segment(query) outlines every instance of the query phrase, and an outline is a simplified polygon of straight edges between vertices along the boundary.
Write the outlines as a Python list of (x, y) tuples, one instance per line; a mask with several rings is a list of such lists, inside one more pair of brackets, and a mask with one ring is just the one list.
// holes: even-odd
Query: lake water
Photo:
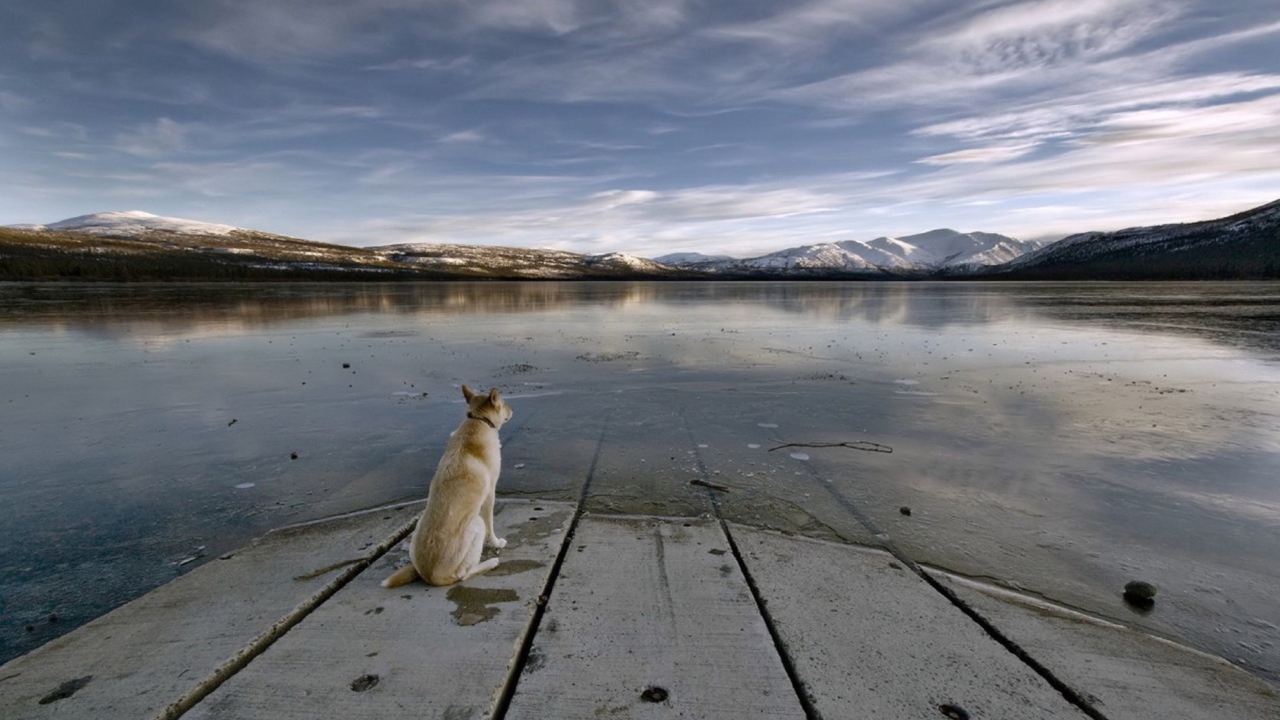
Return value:
[[(587, 477), (590, 511), (690, 515), (711, 511), (708, 489), (688, 483), (695, 478), (726, 486), (722, 510), (731, 520), (872, 545), (879, 534), (918, 562), (1007, 585), (1218, 653), (1276, 682), (1280, 671), (1280, 284), (816, 283), (485, 283), (294, 285), (116, 285), (0, 284), (0, 659), (12, 658), (279, 525), (422, 496), (439, 452), (463, 413), (459, 385), (501, 388), (517, 413), (504, 430), (503, 495), (577, 500)], [(1155, 609), (1143, 615), (1121, 601), (1121, 588), (1133, 578), (1159, 586)], [(893, 452), (866, 452), (871, 442)]]

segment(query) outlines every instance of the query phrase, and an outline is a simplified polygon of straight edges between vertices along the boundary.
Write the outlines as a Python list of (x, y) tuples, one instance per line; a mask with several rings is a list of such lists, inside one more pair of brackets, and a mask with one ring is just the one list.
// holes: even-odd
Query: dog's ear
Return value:
[(477, 394), (473, 392), (467, 385), (463, 384), (461, 388), (464, 399), (468, 402)]
[(499, 400), (499, 393), (497, 387), (492, 387), (489, 392), (489, 402), (496, 406)]

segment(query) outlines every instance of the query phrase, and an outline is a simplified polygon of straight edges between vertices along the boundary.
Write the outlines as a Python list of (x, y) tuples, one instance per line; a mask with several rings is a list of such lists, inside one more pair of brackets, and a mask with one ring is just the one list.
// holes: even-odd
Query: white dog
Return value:
[(468, 404), (467, 416), (450, 438), (430, 484), (426, 507), (410, 539), (410, 565), (401, 568), (382, 582), (383, 587), (391, 588), (406, 584), (419, 577), (432, 585), (450, 585), (498, 566), (498, 558), (480, 562), (483, 546), (503, 548), (507, 540), (495, 536), (493, 528), (493, 512), (501, 459), (498, 429), (512, 416), (512, 410), (503, 401), (495, 387), (486, 394), (476, 394), (463, 384), (462, 393)]

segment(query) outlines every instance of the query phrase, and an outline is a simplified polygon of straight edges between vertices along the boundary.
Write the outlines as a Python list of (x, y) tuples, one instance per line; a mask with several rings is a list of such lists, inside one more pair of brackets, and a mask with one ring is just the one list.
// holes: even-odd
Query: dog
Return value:
[(422, 577), (429, 585), (442, 586), (456, 583), (497, 567), (499, 560), (495, 557), (481, 563), (482, 547), (504, 548), (507, 541), (494, 535), (493, 512), (501, 461), (498, 429), (514, 414), (494, 387), (486, 394), (477, 394), (464, 384), (461, 389), (468, 406), (466, 417), (450, 437), (430, 484), (426, 506), (410, 539), (410, 564), (399, 569), (381, 583), (383, 587), (394, 588)]

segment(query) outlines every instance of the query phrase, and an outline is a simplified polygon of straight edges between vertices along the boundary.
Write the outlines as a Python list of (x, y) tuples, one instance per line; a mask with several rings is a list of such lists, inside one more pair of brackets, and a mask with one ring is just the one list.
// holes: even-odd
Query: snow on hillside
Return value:
[(1051, 263), (1080, 262), (1109, 253), (1123, 252), (1146, 246), (1151, 246), (1207, 233), (1216, 235), (1219, 242), (1257, 232), (1263, 232), (1280, 224), (1280, 200), (1228, 217), (1200, 222), (1128, 228), (1109, 232), (1093, 231), (1075, 234), (1009, 261), (1009, 269), (1019, 269)]
[(159, 216), (144, 211), (123, 211), (105, 212), (75, 217), (42, 226), (32, 226), (28, 229), (46, 229), (56, 231), (71, 231), (102, 235), (130, 235), (155, 231), (161, 231), (186, 234), (225, 235), (240, 229), (235, 226)]
[(787, 249), (760, 257), (733, 262), (732, 267), (737, 268), (780, 270), (874, 270), (877, 266), (855, 253), (851, 253), (839, 244), (825, 243)]
[(863, 257), (883, 267), (929, 269), (1000, 264), (1038, 247), (1039, 243), (1021, 241), (1004, 235), (982, 232), (963, 233), (948, 229), (939, 229), (923, 233), (895, 238), (883, 237), (868, 241), (846, 241), (840, 244), (852, 251), (856, 244), (866, 248)]
[(670, 267), (660, 262), (624, 253), (610, 253), (594, 255), (586, 255), (583, 261), (590, 265), (601, 264), (645, 271), (661, 271)]
[(663, 275), (672, 272), (672, 267), (624, 253), (585, 255), (564, 251), (508, 247), (433, 243), (410, 243), (367, 248), (394, 262), (406, 263), (425, 268), (443, 268), (464, 269), (475, 273), (490, 272), (508, 276), (535, 278), (573, 278), (585, 275), (599, 276)]
[(700, 263), (734, 260), (731, 256), (725, 255), (708, 255), (698, 252), (676, 252), (652, 258), (655, 262), (666, 265), (673, 266), (685, 266)]
[[(829, 272), (863, 274), (934, 272), (940, 270), (968, 271), (1004, 263), (1039, 247), (1040, 243), (1027, 243), (1000, 234), (940, 229), (913, 235), (806, 245), (745, 259), (691, 252), (671, 253), (652, 260), (623, 253), (588, 255), (557, 251), (437, 243), (409, 244), (366, 249), (387, 261), (443, 271), (492, 272), (529, 277), (575, 277), (585, 271), (591, 273), (662, 275), (679, 268), (713, 273), (782, 274), (818, 275)], [(33, 230), (72, 231), (105, 236), (145, 238), (155, 233), (230, 238), (293, 241), (289, 239), (227, 225), (160, 216), (137, 210), (96, 213), (72, 218), (47, 225), (12, 226)]]
[(795, 247), (749, 259), (711, 258), (694, 252), (661, 256), (658, 261), (677, 266), (717, 272), (741, 272), (786, 270), (859, 272), (935, 270), (949, 268), (995, 265), (1008, 261), (1038, 247), (1040, 243), (1020, 241), (1000, 234), (978, 232), (962, 233), (947, 228), (901, 237), (880, 237), (870, 241), (852, 240)]

